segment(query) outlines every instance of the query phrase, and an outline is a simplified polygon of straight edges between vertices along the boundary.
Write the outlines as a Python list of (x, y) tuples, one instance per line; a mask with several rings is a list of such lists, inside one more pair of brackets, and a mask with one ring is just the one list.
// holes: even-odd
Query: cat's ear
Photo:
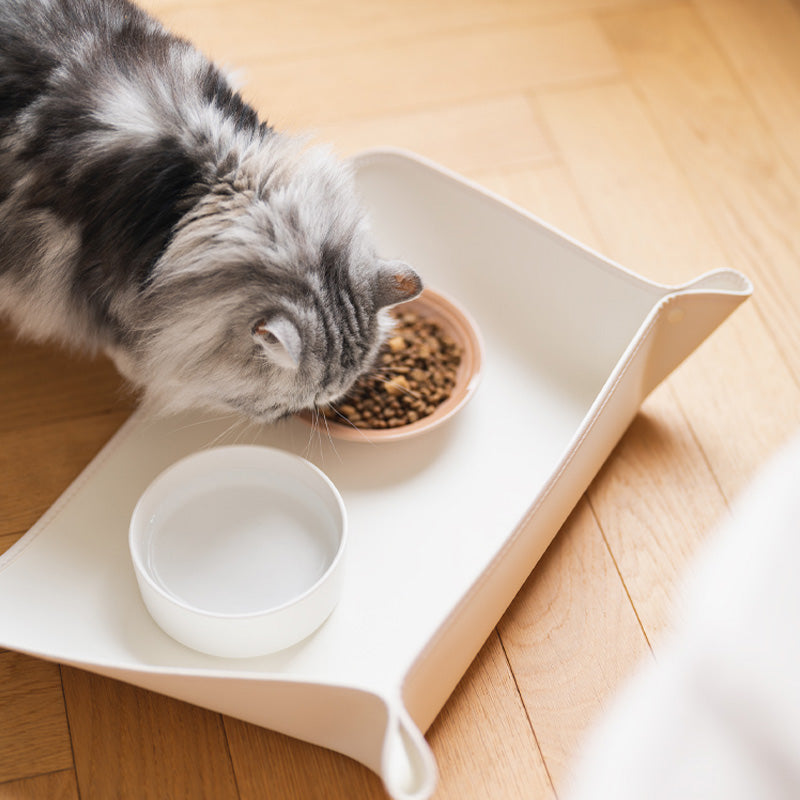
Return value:
[(275, 317), (271, 319), (261, 319), (254, 325), (252, 331), (254, 338), (269, 359), (279, 366), (290, 369), (295, 369), (299, 366), (302, 350), (302, 341), (299, 332), (294, 324), (284, 317)]
[(378, 265), (375, 296), (378, 307), (392, 306), (412, 299), (421, 293), (423, 286), (421, 279), (411, 267), (400, 261), (380, 261)]

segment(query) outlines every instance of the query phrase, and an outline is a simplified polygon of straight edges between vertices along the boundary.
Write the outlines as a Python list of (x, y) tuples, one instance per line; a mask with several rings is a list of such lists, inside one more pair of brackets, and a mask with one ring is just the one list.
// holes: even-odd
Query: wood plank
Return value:
[(674, 608), (674, 600), (691, 560), (727, 513), (726, 502), (680, 406), (675, 400), (672, 385), (665, 384), (654, 392), (590, 487), (589, 498), (648, 638), (657, 655), (661, 645), (680, 620), (679, 611)]
[(550, 147), (527, 99), (521, 95), (511, 95), (479, 101), (375, 118), (351, 120), (319, 126), (314, 131), (318, 139), (333, 143), (340, 154), (346, 156), (369, 147), (386, 145), (409, 149), (459, 172), (465, 173), (502, 166), (524, 166), (552, 158)]
[[(533, 797), (550, 797), (552, 793), (545, 768), (498, 637), (493, 633), (428, 732), (428, 737), (440, 770), (440, 781), (436, 798), (467, 797), (470, 790), (484, 797), (517, 797), (531, 791)], [(290, 795), (294, 797), (359, 798), (385, 798), (385, 792), (378, 777), (361, 765), (339, 754), (230, 718), (224, 718), (241, 800)], [(268, 771), (263, 768), (265, 763), (273, 765)]]
[[(4, 477), (0, 485), (0, 535), (19, 534), (29, 529), (64, 491), (128, 417), (126, 410), (87, 417), (78, 417), (0, 433), (0, 472)], [(73, 413), (77, 414), (79, 408), (70, 404)]]
[(55, 421), (125, 409), (132, 410), (135, 399), (125, 390), (123, 381), (109, 361), (104, 358), (88, 359), (69, 354), (55, 345), (44, 345), (16, 340), (8, 327), (0, 327), (0, 434), (40, 423), (44, 420)]
[[(694, 353), (644, 406), (645, 415), (637, 419), (591, 487), (588, 495), (652, 646), (658, 647), (677, 620), (671, 603), (689, 562), (726, 512), (727, 500), (735, 496), (800, 419), (800, 396), (797, 386), (756, 309), (757, 298), (739, 310)], [(603, 243), (603, 250), (634, 270), (667, 283), (679, 282), (710, 268), (724, 266), (727, 260), (683, 179), (633, 92), (624, 85), (542, 94), (539, 99), (543, 113)], [(764, 397), (769, 396), (778, 413), (764, 413)]]
[(386, 793), (377, 775), (359, 763), (332, 751), (255, 726), (227, 716), (224, 721), (241, 800), (260, 800), (264, 798), (325, 798), (329, 800), (348, 800), (352, 797), (367, 800), (385, 800)]
[(4, 553), (23, 535), (23, 531), (20, 532), (0, 535), (0, 556)]
[(10, 651), (2, 651), (0, 655), (0, 783), (58, 770), (73, 769), (72, 753), (58, 665)]
[(797, 370), (790, 370), (772, 332), (768, 330), (758, 308), (756, 297), (740, 309), (676, 371), (672, 385), (726, 499), (731, 502), (755, 476), (758, 470), (792, 435), (800, 425), (800, 391), (795, 381)]
[(800, 382), (800, 317), (796, 312), (800, 289), (800, 241), (795, 233), (800, 227), (800, 176), (787, 166), (783, 153), (709, 36), (706, 28), (692, 7), (680, 5), (652, 10), (603, 15), (602, 26), (642, 99), (675, 163), (679, 165), (730, 263), (740, 265), (754, 279), (764, 320), (796, 379)]
[(86, 798), (132, 798), (213, 798), (219, 800), (239, 798), (221, 718), (218, 714), (116, 681), (71, 667), (62, 667), (63, 682), (80, 796)]
[(800, 80), (800, 51), (797, 46), (800, 36), (800, 8), (788, 0), (759, 0), (758, 4), (750, 0), (695, 0), (694, 4), (710, 33), (712, 39), (720, 48), (733, 69), (747, 96), (757, 109), (786, 156), (793, 164), (796, 171), (800, 171)]
[(498, 634), (494, 631), (429, 730), (427, 735), (439, 767), (441, 779), (435, 800), (460, 800), (465, 797), (502, 798), (530, 797), (538, 800), (554, 797), (552, 785)]
[(70, 769), (38, 776), (0, 784), (0, 800), (79, 800), (76, 781), (74, 771)]
[[(680, 283), (707, 270), (727, 266), (740, 266), (704, 215), (701, 206), (633, 91), (627, 85), (615, 84), (570, 91), (541, 93), (538, 97), (542, 112), (603, 242), (602, 250), (634, 271), (665, 283)], [(800, 421), (800, 390), (763, 318), (769, 304), (762, 289), (681, 366), (670, 383), (727, 499), (733, 497)], [(776, 413), (763, 414), (763, 397), (771, 397)], [(593, 121), (588, 127), (583, 114)]]
[(606, 43), (591, 20), (581, 19), (550, 23), (531, 23), (459, 32), (404, 41), (366, 45), (343, 52), (314, 52), (307, 55), (271, 60), (236, 52), (213, 54), (228, 60), (235, 59), (246, 68), (247, 84), (242, 93), (278, 127), (303, 128), (341, 120), (420, 110), (443, 104), (455, 104), (500, 95), (512, 94), (533, 87), (612, 77), (618, 74), (617, 64)]
[[(704, 219), (642, 106), (626, 82), (606, 85), (536, 93), (536, 102), (588, 215), (599, 233), (600, 245), (606, 254), (641, 275), (664, 283), (681, 283), (711, 269), (728, 266), (728, 261), (719, 250)], [(680, 225), (681, 236), (676, 237), (676, 225)]]
[(520, 206), (562, 232), (588, 246), (596, 249), (600, 248), (600, 239), (584, 210), (566, 169), (561, 163), (548, 163), (521, 169), (500, 169), (472, 172), (471, 176), (475, 181), (504, 198)]
[(304, 0), (281, 4), (260, 2), (256, 0), (230, 0), (222, 4), (217, 0), (143, 0), (142, 6), (157, 16), (171, 29), (194, 40), (207, 51), (219, 50), (240, 58), (264, 57), (281, 58), (306, 52), (345, 51), (360, 45), (391, 41), (490, 25), (537, 21), (581, 15), (582, 12), (641, 4), (652, 4), (655, 0), (487, 0), (450, 0), (434, 3), (423, 0), (406, 0), (400, 8), (394, 0), (375, 0), (366, 4), (360, 0), (341, 0), (335, 4)]
[(526, 707), (535, 734), (557, 794), (563, 791), (569, 766), (588, 728), (605, 706), (608, 698), (638, 662), (650, 656), (647, 642), (585, 496), (573, 512), (500, 622), (498, 630)]

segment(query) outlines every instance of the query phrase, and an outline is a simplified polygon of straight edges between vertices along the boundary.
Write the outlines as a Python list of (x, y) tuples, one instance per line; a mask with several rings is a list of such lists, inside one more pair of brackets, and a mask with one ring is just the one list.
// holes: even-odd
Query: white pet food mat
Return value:
[[(517, 208), (420, 158), (396, 151), (372, 151), (354, 159), (357, 180), (383, 255), (406, 259), (434, 286), (457, 298), (476, 318), (485, 342), (485, 369), (479, 392), (457, 417), (429, 435), (394, 444), (332, 442), (297, 420), (271, 428), (225, 431), (229, 423), (191, 414), (154, 421), (135, 414), (45, 516), (0, 561), (0, 646), (72, 664), (191, 702), (346, 753), (378, 772), (394, 798), (428, 798), (436, 782), (435, 763), (422, 735), (649, 392), (751, 292), (748, 280), (734, 271), (718, 271), (680, 288), (648, 282), (598, 256)], [(343, 494), (350, 518), (350, 546), (343, 599), (323, 627), (299, 645), (269, 656), (234, 661), (206, 656), (173, 642), (150, 618), (139, 596), (127, 545), (128, 519), (139, 495), (157, 473), (187, 453), (236, 440), (266, 444), (306, 456), (324, 470)]]

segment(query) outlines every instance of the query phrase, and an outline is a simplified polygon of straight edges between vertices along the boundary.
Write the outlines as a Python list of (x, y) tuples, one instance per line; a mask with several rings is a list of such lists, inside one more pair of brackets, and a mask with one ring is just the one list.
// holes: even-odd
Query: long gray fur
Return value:
[(1, 0), (0, 5), (0, 312), (24, 335), (76, 348), (106, 351), (148, 404), (164, 411), (198, 405), (239, 411), (265, 422), (340, 397), (371, 364), (389, 328), (387, 307), (412, 297), (422, 289), (418, 276), (406, 265), (377, 257), (347, 168), (324, 149), (274, 131), (233, 91), (223, 73), (187, 42), (176, 37), (127, 0)]

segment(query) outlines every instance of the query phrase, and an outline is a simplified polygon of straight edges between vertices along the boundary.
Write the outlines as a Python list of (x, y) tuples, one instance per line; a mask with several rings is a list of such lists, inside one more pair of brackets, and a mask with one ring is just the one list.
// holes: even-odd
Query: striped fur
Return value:
[(222, 73), (187, 42), (171, 35), (157, 22), (125, 0), (2, 0), (0, 7), (0, 311), (23, 335), (90, 350), (104, 350), (153, 408), (176, 410), (195, 405), (236, 410), (266, 422), (342, 395), (371, 363), (388, 330), (386, 307), (414, 296), (422, 287), (417, 275), (403, 263), (382, 261), (376, 254), (347, 169), (326, 150), (274, 131), (233, 90)]

